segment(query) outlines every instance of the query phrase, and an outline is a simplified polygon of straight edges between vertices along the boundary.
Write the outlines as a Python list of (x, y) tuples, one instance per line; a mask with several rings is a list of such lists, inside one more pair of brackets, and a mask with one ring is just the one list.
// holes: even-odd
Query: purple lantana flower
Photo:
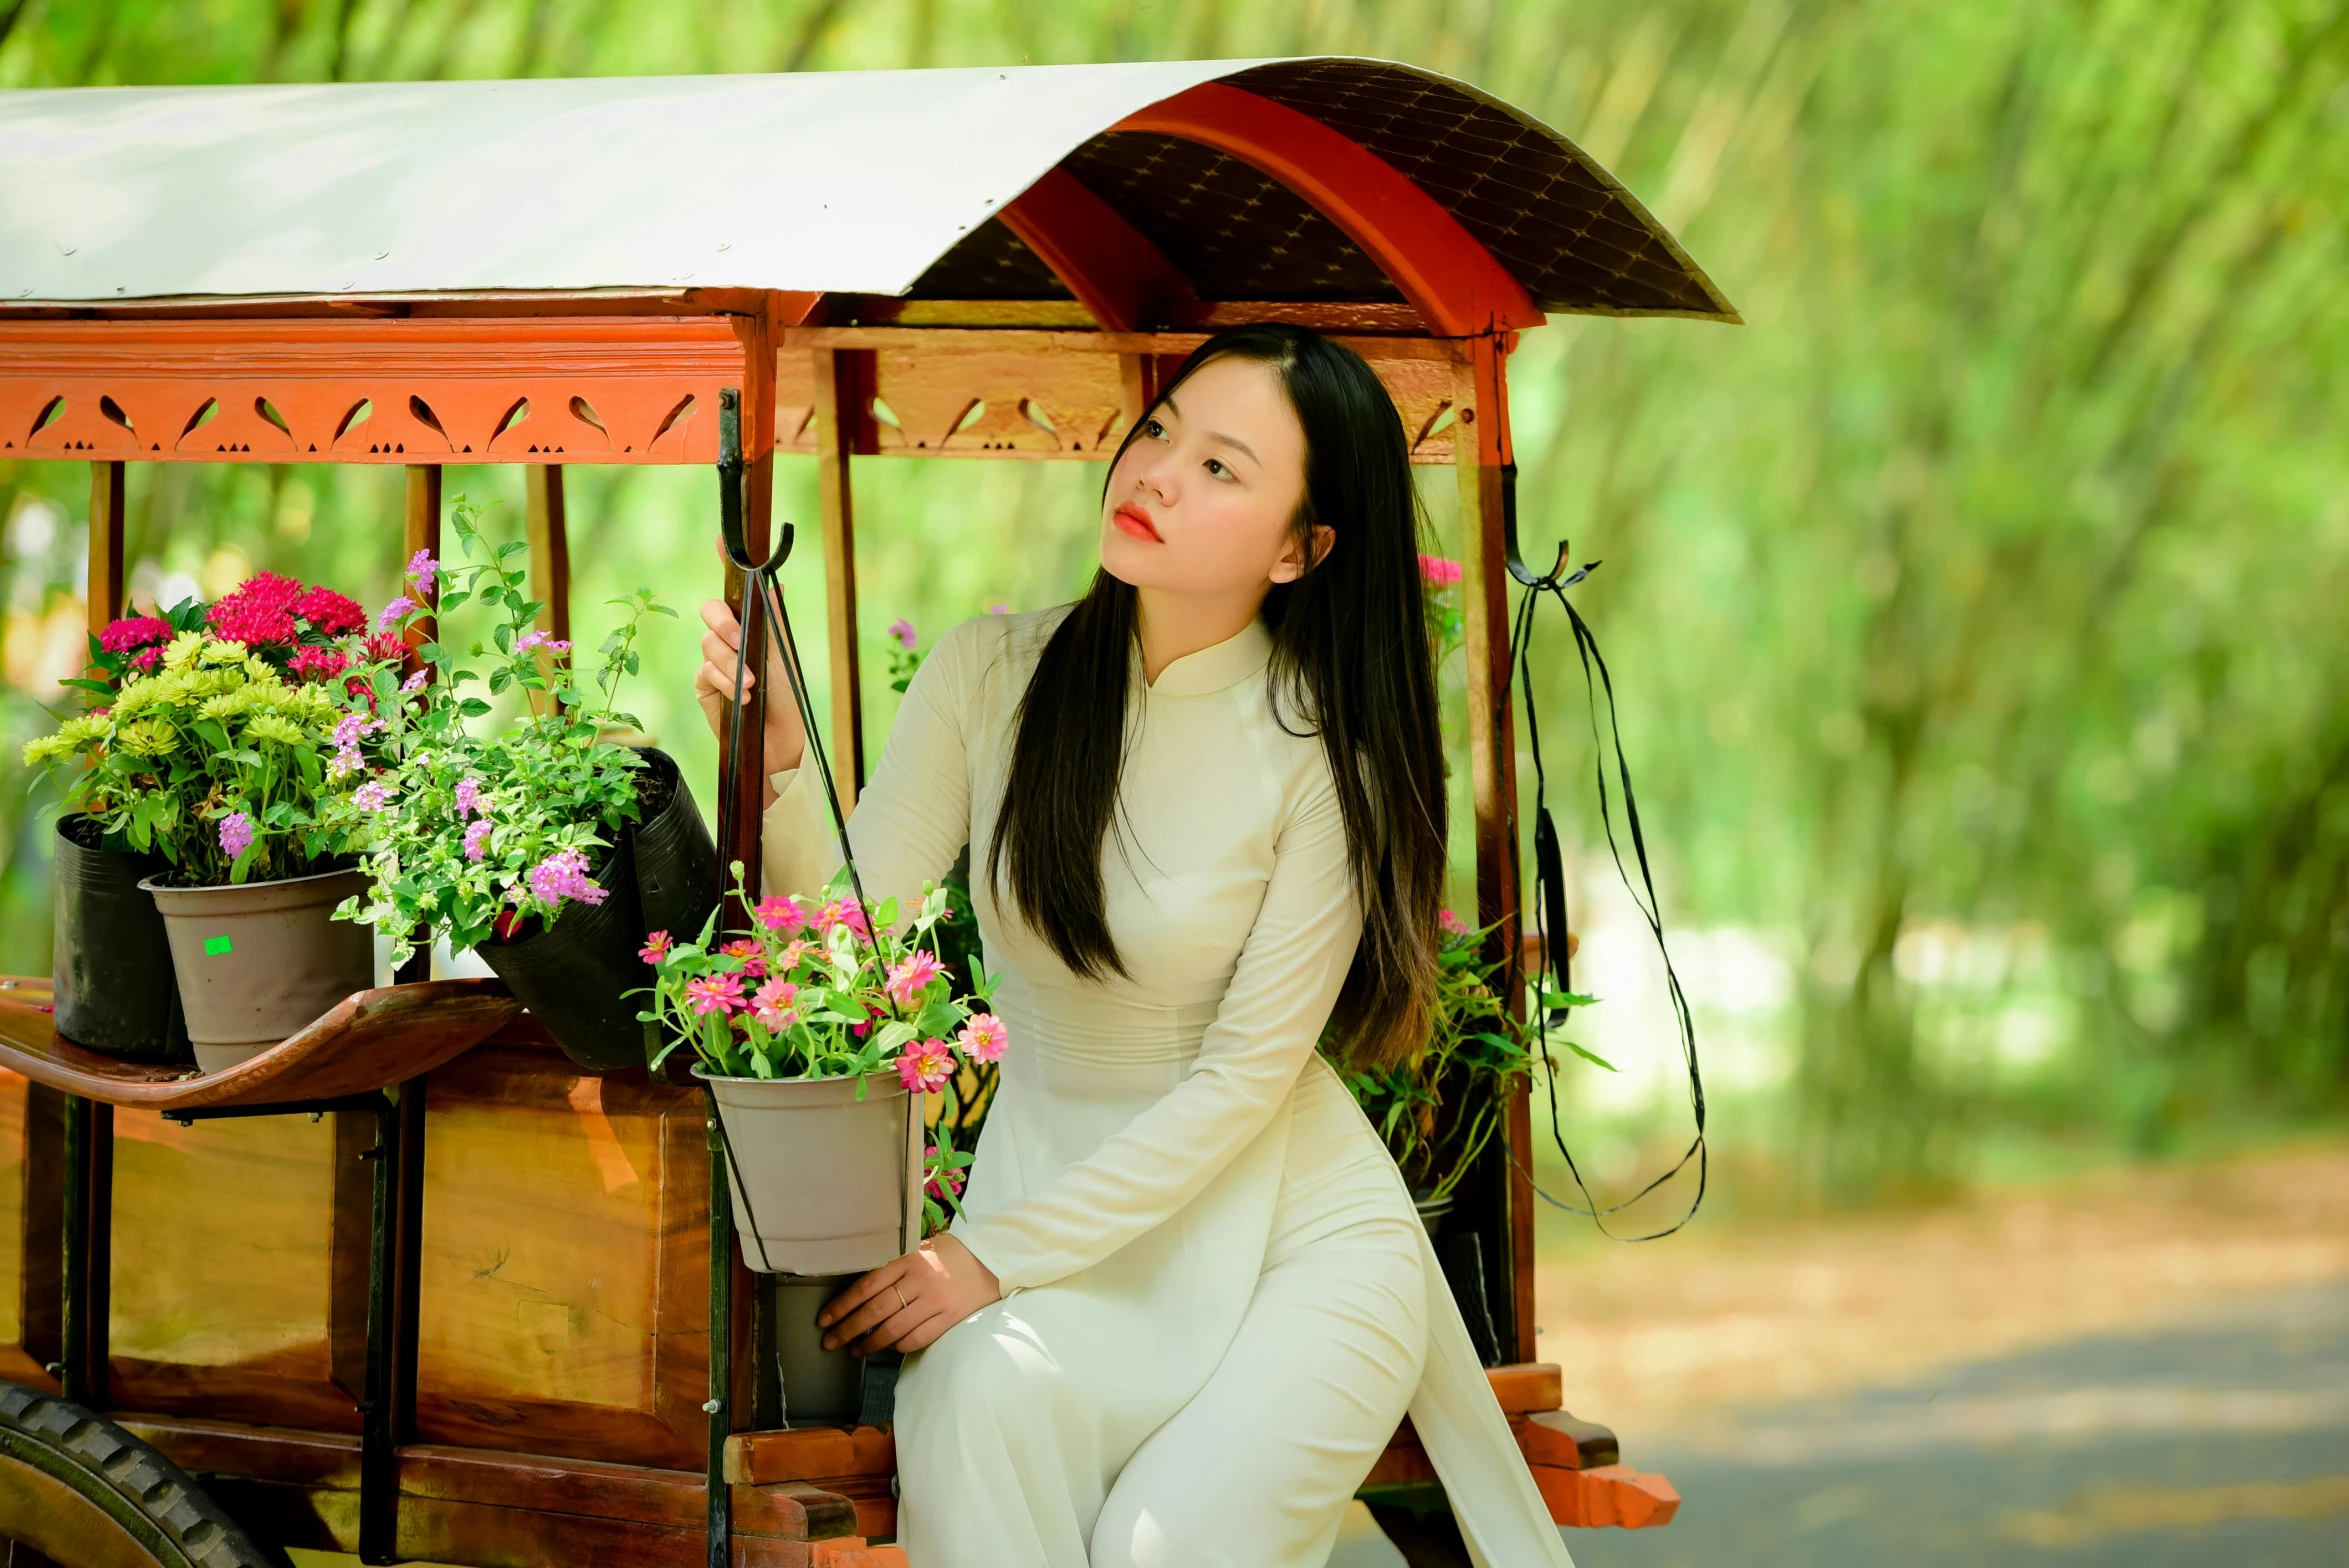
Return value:
[(477, 862), (483, 859), (493, 824), (486, 817), (469, 825), (465, 832), (463, 840), (463, 852), (467, 860)]
[(241, 857), (255, 842), (256, 832), (250, 816), (240, 810), (221, 819), (218, 828), (219, 843), (223, 852), (232, 862)]

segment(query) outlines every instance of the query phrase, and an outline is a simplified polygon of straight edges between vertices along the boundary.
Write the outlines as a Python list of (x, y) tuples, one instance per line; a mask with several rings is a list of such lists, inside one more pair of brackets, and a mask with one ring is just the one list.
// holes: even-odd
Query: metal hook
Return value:
[(1557, 543), (1555, 564), (1549, 574), (1537, 574), (1525, 564), (1519, 542), (1517, 520), (1517, 469), (1514, 461), (1501, 465), (1503, 518), (1507, 570), (1520, 585), (1532, 588), (1553, 587), (1565, 570), (1569, 556), (1569, 542), (1562, 540)]
[(749, 556), (744, 526), (743, 483), (745, 470), (740, 431), (740, 388), (728, 387), (720, 390), (718, 467), (721, 477), (721, 529), (728, 561), (744, 573), (774, 575), (787, 560), (794, 546), (795, 528), (785, 521), (766, 561), (754, 563)]
[(1519, 544), (1517, 520), (1517, 467), (1512, 461), (1501, 465), (1505, 557), (1507, 570), (1518, 583), (1530, 589), (1555, 591), (1579, 582), (1603, 562), (1595, 559), (1570, 576), (1565, 575), (1569, 559), (1569, 541), (1557, 542), (1555, 563), (1548, 574), (1537, 574), (1525, 564)]

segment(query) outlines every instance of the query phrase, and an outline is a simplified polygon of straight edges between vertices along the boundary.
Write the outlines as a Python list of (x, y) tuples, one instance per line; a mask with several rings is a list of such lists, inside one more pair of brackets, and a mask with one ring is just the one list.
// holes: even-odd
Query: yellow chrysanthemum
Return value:
[(206, 720), (223, 721), (242, 715), (254, 707), (254, 695), (250, 689), (240, 687), (204, 699), (197, 708), (198, 717)]
[(175, 636), (167, 646), (162, 659), (165, 669), (181, 669), (191, 664), (204, 649), (208, 640), (201, 631), (186, 631)]
[(120, 729), (116, 737), (116, 744), (133, 755), (148, 757), (162, 756), (176, 748), (179, 732), (168, 722), (158, 719), (137, 721)]
[(222, 640), (207, 640), (200, 653), (200, 663), (212, 666), (226, 666), (242, 664), (248, 656), (247, 646), (241, 642)]
[(76, 749), (74, 743), (60, 733), (37, 738), (27, 743), (23, 749), (22, 759), (25, 766), (38, 766), (71, 754)]
[(105, 737), (112, 730), (114, 721), (110, 715), (86, 714), (66, 721), (58, 730), (58, 738), (76, 745)]
[(296, 724), (277, 714), (264, 712), (254, 715), (245, 726), (245, 738), (263, 740), (290, 747), (302, 745), (305, 738), (303, 730)]

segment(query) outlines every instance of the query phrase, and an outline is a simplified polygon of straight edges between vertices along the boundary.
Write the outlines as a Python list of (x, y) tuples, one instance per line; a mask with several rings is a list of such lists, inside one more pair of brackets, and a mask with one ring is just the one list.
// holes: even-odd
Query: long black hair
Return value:
[[(1269, 681), (1276, 719), (1295, 734), (1319, 734), (1334, 780), (1365, 925), (1333, 1018), (1349, 1066), (1390, 1065), (1425, 1042), (1436, 977), (1437, 924), (1446, 866), (1446, 805), (1437, 698), (1418, 559), (1418, 515), (1403, 424), (1386, 388), (1359, 355), (1303, 327), (1259, 323), (1219, 332), (1188, 357), (1120, 444), (1120, 459), (1165, 399), (1204, 365), (1227, 356), (1249, 359), (1274, 371), (1304, 431), (1305, 485), (1291, 528), (1309, 562), (1317, 525), (1334, 530), (1332, 548), (1296, 581), (1271, 587), (1260, 613), (1274, 640)], [(1113, 820), (1127, 736), (1127, 696), (1139, 605), (1135, 588), (1102, 570), (1046, 643), (1019, 706), (1010, 775), (988, 854), (989, 881), (1072, 970), (1093, 980), (1126, 973), (1106, 919), (1101, 850)]]

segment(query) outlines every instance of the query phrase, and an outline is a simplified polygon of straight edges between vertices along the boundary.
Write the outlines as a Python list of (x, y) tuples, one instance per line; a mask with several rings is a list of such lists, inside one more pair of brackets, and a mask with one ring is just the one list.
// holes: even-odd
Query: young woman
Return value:
[[(1487, 1385), (1396, 1167), (1315, 1045), (1333, 1016), (1351, 1060), (1392, 1062), (1424, 1037), (1446, 846), (1442, 761), (1405, 434), (1391, 399), (1360, 357), (1302, 328), (1251, 325), (1216, 335), (1191, 356), (1118, 451), (1102, 501), (1099, 573), (1074, 607), (966, 622), (943, 639), (914, 680), (848, 833), (868, 896), (916, 894), (971, 847), (973, 900), (1011, 1042), (959, 1222), (916, 1252), (865, 1276), (824, 1309), (827, 1344), (908, 1351), (895, 1406), (903, 1542), (916, 1568), (1099, 1568), (1322, 1564), (1346, 1504), (1408, 1411), (1483, 1562), (1506, 1568), (1568, 1561)], [(765, 888), (814, 893), (838, 865), (819, 783), (800, 772), (803, 735), (786, 699), (768, 702)], [(697, 691), (713, 725), (723, 722), (737, 663), (737, 623), (713, 602)]]

